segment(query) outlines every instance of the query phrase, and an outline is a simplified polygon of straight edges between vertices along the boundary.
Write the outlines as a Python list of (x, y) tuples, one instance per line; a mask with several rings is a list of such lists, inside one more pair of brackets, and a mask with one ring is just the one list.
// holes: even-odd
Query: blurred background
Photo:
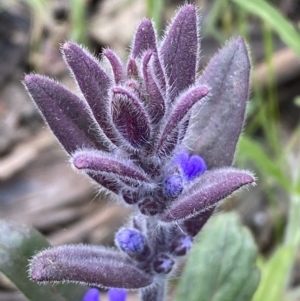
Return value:
[[(0, 217), (32, 225), (45, 234), (53, 245), (77, 242), (112, 245), (114, 232), (125, 222), (130, 211), (112, 201), (106, 194), (98, 193), (99, 189), (86, 178), (71, 169), (66, 155), (46, 126), (27, 94), (21, 82), (25, 73), (34, 72), (55, 78), (71, 89), (76, 88), (61, 57), (59, 47), (67, 39), (86, 45), (92, 53), (99, 57), (104, 47), (109, 47), (125, 58), (130, 47), (130, 42), (136, 27), (145, 15), (155, 20), (158, 36), (162, 36), (165, 25), (172, 16), (177, 7), (186, 1), (175, 0), (0, 0)], [(216, 51), (232, 36), (242, 35), (248, 43), (253, 65), (252, 84), (247, 121), (242, 138), (239, 143), (235, 161), (236, 166), (253, 170), (259, 179), (256, 187), (242, 193), (226, 202), (219, 211), (237, 210), (254, 235), (260, 254), (258, 262), (263, 274), (256, 301), (283, 300), (279, 290), (284, 291), (285, 300), (300, 300), (300, 254), (298, 248), (300, 241), (300, 69), (300, 0), (196, 0), (191, 2), (197, 5), (202, 16), (201, 69), (205, 66)], [(0, 301), (25, 300), (5, 277), (0, 274)]]

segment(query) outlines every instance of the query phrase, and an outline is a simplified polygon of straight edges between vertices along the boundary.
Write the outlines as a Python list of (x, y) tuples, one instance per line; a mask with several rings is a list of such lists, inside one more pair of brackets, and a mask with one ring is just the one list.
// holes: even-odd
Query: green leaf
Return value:
[(274, 31), (276, 31), (283, 41), (285, 43), (291, 48), (300, 56), (300, 35), (294, 27), (276, 8), (266, 1), (262, 0), (253, 0), (249, 1), (241, 0), (231, 0), (244, 9), (253, 14), (259, 17), (266, 22), (271, 25)]
[(262, 275), (260, 284), (254, 296), (253, 301), (266, 301), (264, 300), (273, 301), (278, 301), (283, 300), (284, 293), (286, 288), (288, 279), (287, 275), (289, 274), (296, 252), (295, 248), (288, 246), (281, 246), (280, 249), (279, 247), (268, 262), (261, 264)]
[(185, 269), (180, 279), (176, 301), (245, 301), (249, 301), (254, 293), (258, 285), (260, 276), (257, 268), (255, 265), (257, 253), (256, 246), (250, 233), (246, 228), (242, 226), (238, 216), (234, 213), (228, 213), (226, 214), (219, 214), (211, 218), (200, 234), (199, 239), (192, 249)]
[(87, 289), (82, 287), (73, 285), (55, 285), (57, 286), (47, 285), (41, 286), (31, 281), (28, 277), (27, 271), (28, 267), (29, 259), (40, 250), (50, 246), (46, 239), (37, 231), (27, 226), (1, 220), (0, 221), (0, 271), (8, 277), (29, 300), (34, 301), (80, 301), (86, 290)]

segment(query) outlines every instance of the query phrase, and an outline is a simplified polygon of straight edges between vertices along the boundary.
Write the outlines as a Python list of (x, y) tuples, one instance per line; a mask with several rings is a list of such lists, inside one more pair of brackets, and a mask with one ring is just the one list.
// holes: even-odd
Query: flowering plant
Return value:
[(231, 40), (211, 61), (202, 74), (198, 75), (199, 51), (199, 22), (196, 8), (188, 3), (180, 9), (169, 26), (161, 42), (157, 38), (152, 22), (146, 19), (141, 22), (136, 32), (129, 58), (125, 65), (111, 49), (103, 51), (103, 59), (110, 64), (109, 68), (100, 62), (79, 45), (67, 41), (62, 47), (62, 52), (81, 93), (77, 95), (49, 78), (34, 74), (26, 75), (24, 82), (31, 96), (58, 140), (68, 153), (72, 166), (87, 175), (125, 204), (133, 208), (134, 212), (127, 226), (116, 232), (115, 241), (118, 250), (98, 246), (78, 245), (69, 245), (47, 248), (33, 257), (30, 264), (30, 278), (38, 283), (53, 282), (72, 282), (100, 288), (119, 288), (129, 290), (139, 290), (143, 301), (164, 300), (167, 282), (191, 247), (195, 236), (202, 228), (220, 202), (242, 187), (254, 183), (254, 177), (250, 172), (231, 167), (237, 142), (243, 126), (246, 103), (248, 97), (250, 65), (246, 45), (240, 37)]

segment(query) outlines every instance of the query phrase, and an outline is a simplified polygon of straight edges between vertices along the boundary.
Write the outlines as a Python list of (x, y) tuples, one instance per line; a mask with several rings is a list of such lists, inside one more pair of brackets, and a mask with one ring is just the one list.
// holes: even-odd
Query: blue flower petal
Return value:
[(203, 158), (197, 155), (194, 155), (190, 157), (190, 158), (187, 165), (185, 166), (184, 173), (188, 181), (190, 181), (202, 174), (206, 171), (207, 167), (205, 162)]
[(83, 301), (100, 301), (99, 296), (100, 298), (100, 295), (99, 290), (95, 288), (92, 288), (88, 290), (84, 296), (82, 300)]
[(108, 292), (109, 301), (125, 301), (127, 296), (127, 291), (123, 289), (109, 289)]
[(185, 170), (189, 160), (189, 156), (188, 152), (184, 151), (179, 152), (176, 156), (175, 156), (173, 160), (174, 164), (178, 164), (182, 169), (183, 170)]

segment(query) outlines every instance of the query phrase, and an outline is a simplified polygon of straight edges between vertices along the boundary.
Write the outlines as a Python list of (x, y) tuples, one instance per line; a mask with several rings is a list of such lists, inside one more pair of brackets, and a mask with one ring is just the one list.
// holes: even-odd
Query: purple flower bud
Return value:
[(192, 242), (190, 237), (187, 235), (180, 235), (173, 240), (171, 246), (171, 253), (175, 256), (182, 256), (186, 255), (189, 250), (190, 250), (192, 246)]
[(164, 195), (168, 197), (175, 198), (180, 195), (183, 189), (183, 181), (182, 177), (178, 174), (173, 174), (175, 175), (168, 176), (163, 183), (163, 191)]
[(117, 246), (123, 251), (129, 255), (138, 255), (144, 253), (146, 248), (147, 248), (147, 241), (144, 235), (139, 231), (135, 229), (123, 228), (116, 233), (115, 240)]
[(156, 273), (161, 274), (167, 274), (171, 271), (173, 267), (175, 262), (174, 261), (171, 257), (165, 254), (161, 254), (154, 260), (153, 265), (153, 267)]

